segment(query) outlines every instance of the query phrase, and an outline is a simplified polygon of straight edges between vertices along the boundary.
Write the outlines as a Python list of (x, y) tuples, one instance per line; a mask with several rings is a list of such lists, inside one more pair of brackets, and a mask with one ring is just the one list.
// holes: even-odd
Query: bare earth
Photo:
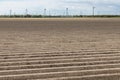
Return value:
[(0, 80), (120, 80), (120, 19), (118, 18), (80, 18), (82, 19), (76, 18), (65, 18), (67, 19), (62, 18), (58, 19), (59, 18), (53, 19), (54, 18), (48, 19), (50, 18), (42, 19), (15, 19), (1, 18), (0, 21)]

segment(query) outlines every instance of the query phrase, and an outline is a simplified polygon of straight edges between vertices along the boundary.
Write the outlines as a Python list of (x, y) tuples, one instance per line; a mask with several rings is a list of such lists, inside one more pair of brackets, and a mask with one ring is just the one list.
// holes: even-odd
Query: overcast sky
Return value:
[(65, 9), (68, 8), (69, 8), (69, 14), (92, 14), (92, 8), (93, 6), (97, 7), (95, 9), (95, 14), (120, 14), (120, 0), (0, 0), (0, 14), (8, 14), (10, 13), (10, 9), (12, 10), (12, 14), (25, 14), (25, 9), (28, 9), (28, 12), (31, 14), (43, 14), (44, 12), (45, 7), (47, 10), (47, 14), (61, 14), (61, 15), (65, 14)]

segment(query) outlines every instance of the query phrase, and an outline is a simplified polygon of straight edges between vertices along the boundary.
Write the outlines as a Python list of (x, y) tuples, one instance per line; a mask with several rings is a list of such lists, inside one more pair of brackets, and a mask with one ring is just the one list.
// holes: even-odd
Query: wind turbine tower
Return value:
[(69, 11), (68, 10), (70, 9), (66, 8), (66, 16), (70, 15), (69, 14)]
[(46, 11), (47, 9), (45, 7), (44, 12), (44, 16), (46, 16)]
[(25, 10), (25, 15), (28, 15), (28, 9)]
[(95, 14), (95, 8), (97, 8), (93, 6), (93, 17)]
[(12, 14), (12, 10), (10, 10), (10, 16), (9, 14), (10, 18)]

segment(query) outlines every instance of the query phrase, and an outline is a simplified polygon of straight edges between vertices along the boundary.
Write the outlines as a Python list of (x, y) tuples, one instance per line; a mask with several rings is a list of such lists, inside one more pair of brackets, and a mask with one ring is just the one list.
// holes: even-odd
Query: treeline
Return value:
[(120, 15), (1, 15), (0, 18), (63, 18), (67, 17), (68, 18), (72, 18), (70, 17), (76, 18), (89, 17), (104, 17), (102, 18), (107, 17), (105, 18), (109, 17), (107, 18), (114, 17), (120, 17)]

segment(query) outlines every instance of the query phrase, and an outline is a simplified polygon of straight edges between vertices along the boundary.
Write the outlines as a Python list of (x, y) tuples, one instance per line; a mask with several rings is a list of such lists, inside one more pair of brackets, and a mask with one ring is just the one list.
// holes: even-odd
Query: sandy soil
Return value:
[(120, 63), (120, 19), (118, 18), (80, 18), (82, 19), (76, 18), (69, 18), (63, 19), (65, 18), (57, 19), (59, 18), (33, 19), (17, 19), (1, 18), (0, 21), (0, 76), (0, 80), (31, 80), (35, 79), (58, 80), (97, 80), (119, 80), (120, 78)]

